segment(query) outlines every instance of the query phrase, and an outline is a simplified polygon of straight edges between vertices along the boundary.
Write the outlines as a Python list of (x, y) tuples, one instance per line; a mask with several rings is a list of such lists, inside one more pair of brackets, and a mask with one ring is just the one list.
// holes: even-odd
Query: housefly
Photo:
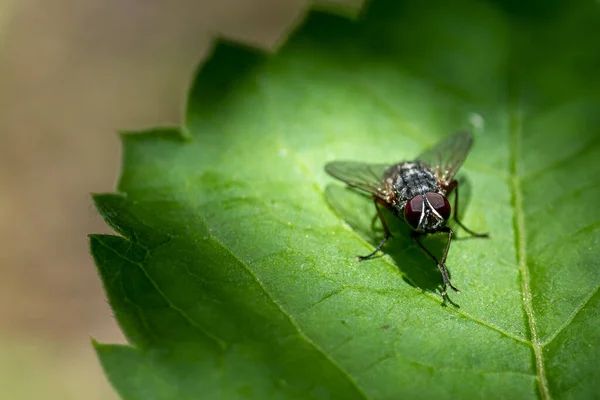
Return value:
[[(405, 161), (394, 164), (374, 164), (346, 161), (337, 161), (326, 164), (325, 169), (331, 176), (344, 182), (349, 186), (372, 194), (377, 213), (386, 234), (374, 251), (367, 255), (358, 257), (359, 261), (371, 258), (383, 247), (391, 235), (381, 212), (380, 206), (388, 209), (396, 216), (404, 220), (411, 229), (411, 237), (419, 246), (436, 264), (442, 276), (442, 295), (446, 296), (446, 289), (449, 285), (456, 293), (461, 293), (449, 280), (446, 261), (453, 233), (452, 229), (446, 225), (451, 215), (451, 207), (447, 198), (454, 190), (455, 196), (453, 217), (457, 224), (473, 237), (489, 237), (489, 233), (476, 233), (466, 227), (458, 218), (459, 197), (458, 192), (458, 181), (454, 180), (455, 175), (463, 163), (473, 143), (473, 136), (468, 132), (458, 132), (445, 138), (421, 154), (414, 161)], [(439, 232), (447, 234), (447, 242), (440, 261), (419, 241), (422, 236)]]

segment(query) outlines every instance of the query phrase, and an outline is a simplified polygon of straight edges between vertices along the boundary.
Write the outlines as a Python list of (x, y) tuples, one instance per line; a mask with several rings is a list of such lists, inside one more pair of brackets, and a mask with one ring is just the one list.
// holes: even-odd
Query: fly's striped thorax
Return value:
[(428, 192), (440, 192), (441, 188), (435, 174), (426, 164), (418, 162), (402, 162), (391, 167), (386, 171), (385, 176), (386, 181), (390, 183), (395, 195), (398, 208), (404, 208), (407, 201), (420, 194), (422, 195)]

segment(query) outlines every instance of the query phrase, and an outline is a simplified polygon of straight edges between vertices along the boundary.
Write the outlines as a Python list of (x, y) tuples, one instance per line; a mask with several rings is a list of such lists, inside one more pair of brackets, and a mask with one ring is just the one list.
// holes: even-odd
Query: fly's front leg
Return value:
[(454, 205), (454, 213), (453, 217), (457, 224), (473, 237), (486, 238), (490, 237), (490, 233), (477, 233), (473, 231), (468, 228), (459, 220), (458, 216), (459, 204), (459, 200), (458, 181), (454, 180), (450, 184), (448, 188), (448, 195), (454, 190), (456, 191)]
[(444, 252), (441, 263), (439, 262), (435, 256), (423, 245), (419, 239), (421, 234), (413, 231), (410, 236), (428, 256), (436, 263), (437, 267), (441, 274), (443, 279), (442, 292), (441, 291), (442, 296), (446, 296), (446, 289), (448, 286), (452, 289), (457, 293), (460, 293), (460, 290), (453, 286), (449, 278), (447, 269), (445, 264), (451, 241), (453, 232), (450, 228), (445, 228), (443, 231), (448, 233), (448, 238)]
[(384, 218), (379, 207), (380, 199), (374, 196), (374, 204), (377, 212), (377, 216), (378, 216), (382, 224), (384, 231), (384, 237), (377, 247), (376, 247), (374, 251), (369, 254), (365, 256), (357, 256), (358, 261), (362, 261), (368, 259), (372, 257), (384, 246), (387, 241), (391, 236), (391, 235)]

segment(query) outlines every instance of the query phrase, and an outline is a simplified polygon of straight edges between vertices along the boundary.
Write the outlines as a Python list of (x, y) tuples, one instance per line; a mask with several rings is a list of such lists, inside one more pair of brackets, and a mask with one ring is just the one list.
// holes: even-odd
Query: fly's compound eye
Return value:
[(410, 200), (406, 205), (404, 212), (404, 217), (406, 221), (410, 227), (416, 230), (418, 228), (422, 213), (423, 209), (423, 200), (422, 195), (417, 195)]
[(450, 204), (446, 198), (446, 197), (442, 195), (437, 193), (430, 192), (425, 195), (429, 203), (435, 210), (444, 220), (449, 220), (451, 212), (451, 208)]

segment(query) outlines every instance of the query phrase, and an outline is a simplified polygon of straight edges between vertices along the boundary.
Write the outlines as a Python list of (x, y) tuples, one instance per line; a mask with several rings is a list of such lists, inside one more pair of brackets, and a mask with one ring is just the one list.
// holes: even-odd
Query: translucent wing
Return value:
[(448, 186), (462, 165), (468, 154), (473, 142), (473, 137), (470, 132), (460, 131), (441, 140), (435, 145), (418, 156), (416, 160), (425, 162), (433, 168), (439, 178)]
[(358, 162), (344, 161), (337, 161), (326, 164), (325, 168), (326, 172), (333, 177), (342, 181), (351, 186), (365, 191), (381, 198), (385, 199), (389, 196), (385, 189), (383, 178), (384, 172), (391, 166), (388, 164), (371, 164)]

